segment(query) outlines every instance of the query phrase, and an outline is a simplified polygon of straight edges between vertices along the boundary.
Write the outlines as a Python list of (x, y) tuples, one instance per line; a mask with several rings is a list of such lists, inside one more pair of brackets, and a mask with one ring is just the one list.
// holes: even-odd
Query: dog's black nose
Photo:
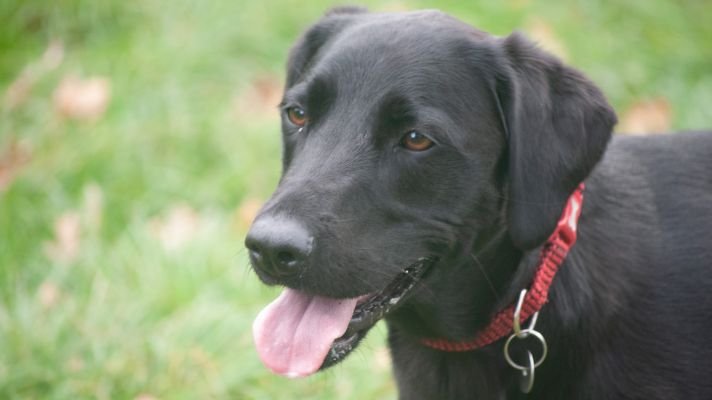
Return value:
[(255, 221), (249, 231), (245, 241), (253, 267), (271, 277), (276, 279), (290, 277), (300, 273), (303, 269), (311, 252), (313, 239), (306, 228), (295, 220), (268, 216), (261, 216)]

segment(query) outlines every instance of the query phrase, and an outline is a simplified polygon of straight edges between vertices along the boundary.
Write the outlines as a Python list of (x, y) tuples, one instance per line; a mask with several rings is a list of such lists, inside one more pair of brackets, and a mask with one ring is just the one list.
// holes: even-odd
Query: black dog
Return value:
[[(540, 50), (519, 34), (497, 39), (436, 11), (372, 15), (360, 9), (342, 8), (332, 11), (304, 34), (291, 52), (283, 104), (283, 176), (274, 194), (258, 215), (246, 239), (254, 269), (263, 282), (287, 287), (281, 297), (262, 312), (254, 324), (255, 343), (266, 366), (287, 376), (306, 376), (343, 359), (380, 317), (387, 321), (395, 374), (402, 399), (514, 399), (535, 378), (529, 399), (712, 399), (712, 134), (694, 133), (638, 138), (610, 137), (617, 118), (599, 90), (583, 75)], [(487, 326), (498, 312), (516, 303), (521, 290), (529, 288), (569, 198), (586, 181), (577, 241), (556, 274), (534, 330), (550, 345), (545, 361), (535, 369), (529, 364), (545, 355), (531, 330), (527, 340), (514, 340), (510, 357), (525, 373), (508, 365), (502, 350), (512, 331), (475, 350), (450, 352), (427, 346), (427, 340), (470, 341)]]

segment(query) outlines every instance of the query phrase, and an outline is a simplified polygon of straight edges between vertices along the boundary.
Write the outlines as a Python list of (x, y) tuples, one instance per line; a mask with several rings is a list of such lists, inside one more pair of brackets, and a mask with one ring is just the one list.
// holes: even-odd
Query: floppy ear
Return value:
[(553, 231), (562, 212), (567, 199), (581, 181), (585, 179), (602, 156), (617, 120), (614, 112), (598, 88), (578, 71), (562, 64), (559, 60), (539, 49), (522, 35), (515, 33), (501, 41), (507, 66), (497, 81), (496, 92), (508, 137), (508, 166), (509, 186), (508, 221), (510, 234), (514, 244), (521, 249), (531, 249), (543, 243)]
[(306, 31), (298, 40), (291, 50), (287, 67), (287, 87), (291, 87), (300, 80), (318, 52), (333, 36), (342, 30), (351, 23), (358, 14), (364, 14), (368, 12), (365, 8), (344, 6), (334, 8), (328, 11), (321, 20)]

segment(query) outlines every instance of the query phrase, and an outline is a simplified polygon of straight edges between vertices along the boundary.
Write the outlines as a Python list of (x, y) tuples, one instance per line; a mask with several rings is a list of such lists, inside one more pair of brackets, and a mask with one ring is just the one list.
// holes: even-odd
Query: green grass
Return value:
[[(396, 398), (384, 345), (385, 328), (380, 325), (356, 354), (331, 371), (297, 382), (270, 375), (260, 363), (252, 344), (250, 326), (256, 312), (276, 295), (276, 290), (263, 287), (249, 270), (242, 243), (246, 223), (240, 213), (249, 199), (265, 200), (278, 179), (280, 150), (276, 104), (251, 96), (256, 80), (270, 89), (280, 84), (287, 49), (298, 33), (328, 8), (329, 2), (268, 1), (198, 2), (187, 1), (13, 0), (0, 2), (0, 92), (5, 96), (0, 109), (0, 172), (13, 145), (27, 158), (9, 184), (0, 189), (0, 399), (132, 399), (149, 396), (164, 399), (287, 399), (345, 399)], [(709, 126), (712, 118), (712, 27), (705, 18), (712, 14), (712, 3), (702, 1), (638, 0), (616, 3), (595, 1), (559, 2), (544, 1), (470, 2), (367, 2), (373, 9), (440, 8), (497, 35), (547, 25), (564, 48), (568, 61), (591, 76), (621, 111), (643, 99), (665, 97), (672, 105), (672, 127), (681, 129)], [(71, 121), (58, 115), (53, 105), (53, 91), (66, 75), (106, 77), (112, 86), (108, 111), (96, 122)], [(8, 104), (6, 92), (25, 70), (32, 82), (23, 102)], [(64, 225), (78, 229), (65, 244), (56, 245), (69, 256), (51, 251), (57, 222), (63, 216)], [(59, 65), (39, 61), (51, 41), (61, 42), (65, 53)], [(161, 235), (183, 230), (183, 242), (174, 247)]]

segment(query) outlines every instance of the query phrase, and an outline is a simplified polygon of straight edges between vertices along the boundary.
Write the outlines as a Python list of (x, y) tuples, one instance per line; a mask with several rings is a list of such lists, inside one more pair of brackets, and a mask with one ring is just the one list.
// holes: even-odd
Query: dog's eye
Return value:
[(434, 145), (434, 142), (426, 136), (416, 131), (409, 131), (401, 140), (401, 146), (409, 150), (418, 152), (426, 150), (430, 148)]
[(295, 107), (290, 107), (286, 109), (286, 113), (287, 117), (291, 123), (298, 127), (302, 127), (306, 124), (307, 120), (307, 116), (305, 110), (299, 107), (293, 106)]

